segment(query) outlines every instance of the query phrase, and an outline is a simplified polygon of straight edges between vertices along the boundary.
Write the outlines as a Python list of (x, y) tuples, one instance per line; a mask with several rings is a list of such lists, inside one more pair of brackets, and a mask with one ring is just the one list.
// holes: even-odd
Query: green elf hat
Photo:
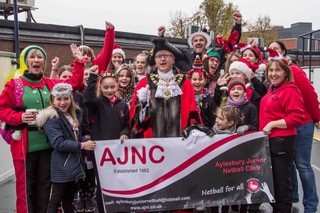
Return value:
[[(30, 45), (32, 46), (28, 46), (21, 52), (24, 52), (24, 57), (23, 59), (25, 63), (26, 61), (26, 59), (28, 54), (32, 49), (36, 49), (41, 51), (44, 56), (45, 60), (47, 59), (47, 55), (45, 51), (42, 47), (35, 45)], [(21, 61), (21, 58), (20, 59)]]
[(211, 49), (208, 50), (205, 56), (204, 60), (208, 60), (209, 58), (214, 57), (218, 59), (219, 59), (220, 62), (220, 57), (221, 57), (219, 52), (218, 51), (211, 48)]
[(29, 69), (27, 67), (26, 61), (28, 54), (32, 49), (36, 49), (42, 52), (42, 53), (44, 57), (46, 62), (47, 56), (47, 55), (45, 51), (42, 47), (35, 45), (30, 45), (23, 49), (23, 50), (20, 54), (19, 60), (20, 64), (20, 66), (19, 71), (18, 71), (20, 75), (23, 75), (24, 71)]

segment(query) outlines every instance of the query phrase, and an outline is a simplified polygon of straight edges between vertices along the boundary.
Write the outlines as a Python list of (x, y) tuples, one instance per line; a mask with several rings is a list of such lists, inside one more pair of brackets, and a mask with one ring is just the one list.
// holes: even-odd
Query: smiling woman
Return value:
[[(35, 115), (27, 109), (41, 110), (45, 108), (49, 105), (50, 91), (58, 81), (42, 76), (47, 63), (47, 55), (44, 49), (39, 46), (32, 45), (26, 47), (22, 52), (20, 56), (20, 69), (23, 75), (19, 77), (21, 84), (21, 94), (20, 100), (16, 101), (15, 88), (17, 87), (14, 80), (8, 81), (0, 96), (0, 120), (1, 120), (12, 126), (18, 126), (23, 125), (23, 127), (20, 138), (12, 139), (10, 145), (16, 177), (16, 189), (17, 197), (16, 208), (17, 212), (46, 212), (49, 198), (51, 185), (50, 176), (50, 161), (52, 148), (44, 132), (39, 130), (35, 125)], [(71, 45), (71, 50), (75, 53), (74, 74), (72, 78), (67, 81), (76, 89), (81, 85), (83, 77), (83, 63), (79, 57), (81, 53), (75, 45)], [(22, 103), (20, 107), (24, 108), (24, 110), (15, 110), (17, 103)]]
[(276, 203), (272, 204), (273, 208), (273, 212), (291, 212), (293, 191), (291, 177), (291, 168), (290, 166), (293, 162), (297, 131), (296, 132), (296, 127), (300, 126), (303, 122), (305, 117), (305, 109), (300, 91), (293, 82), (292, 73), (288, 65), (283, 61), (276, 58), (270, 58), (267, 67), (266, 74), (267, 80), (271, 85), (266, 95), (261, 99), (260, 108), (260, 123), (259, 127), (269, 138), (271, 158), (275, 193), (275, 197)]

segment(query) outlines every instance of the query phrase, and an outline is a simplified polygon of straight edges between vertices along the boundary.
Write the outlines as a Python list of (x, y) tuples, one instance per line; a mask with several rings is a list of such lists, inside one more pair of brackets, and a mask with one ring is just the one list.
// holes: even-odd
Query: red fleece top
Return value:
[(304, 103), (305, 108), (306, 110), (305, 119), (303, 123), (304, 125), (312, 120), (316, 123), (320, 121), (320, 111), (318, 97), (313, 86), (309, 81), (305, 73), (301, 68), (296, 65), (292, 63), (291, 62), (290, 67), (292, 71), (294, 79), (294, 82), (300, 91), (301, 92)]
[(113, 48), (114, 46), (114, 41), (115, 35), (114, 28), (110, 28), (106, 31), (105, 35), (103, 47), (101, 51), (98, 56), (94, 59), (92, 60), (92, 64), (94, 65), (98, 65), (99, 69), (99, 74), (100, 74), (106, 71), (109, 64), (111, 60)]
[(279, 88), (272, 92), (272, 87), (270, 87), (267, 93), (261, 100), (260, 104), (259, 129), (262, 130), (269, 122), (274, 121), (281, 119), (285, 120), (287, 127), (286, 129), (274, 128), (269, 136), (269, 138), (279, 137), (284, 136), (288, 136), (297, 135), (295, 127), (302, 125), (305, 119), (305, 109), (302, 97), (300, 92), (296, 85), (292, 82), (288, 83), (283, 83)]

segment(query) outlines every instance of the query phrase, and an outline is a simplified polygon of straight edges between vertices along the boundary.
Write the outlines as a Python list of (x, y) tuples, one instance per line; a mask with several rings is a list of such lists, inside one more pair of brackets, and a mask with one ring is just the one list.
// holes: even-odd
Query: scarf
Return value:
[(212, 127), (212, 131), (213, 130), (215, 134), (232, 134), (236, 132), (236, 125), (234, 125), (229, 128), (222, 130), (217, 128), (217, 124), (216, 124)]
[(238, 108), (248, 102), (248, 99), (245, 93), (240, 99), (239, 101), (234, 101), (229, 95), (227, 99), (227, 104), (232, 106)]
[(43, 73), (38, 74), (30, 73), (28, 70), (24, 72), (23, 76), (30, 80), (36, 81), (40, 80), (43, 76)]

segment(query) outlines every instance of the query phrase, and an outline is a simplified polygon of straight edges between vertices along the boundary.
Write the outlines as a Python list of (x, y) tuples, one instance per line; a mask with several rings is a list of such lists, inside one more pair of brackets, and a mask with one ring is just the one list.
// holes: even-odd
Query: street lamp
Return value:
[[(13, 0), (13, 4), (14, 20), (14, 47), (16, 55), (16, 60), (20, 59), (19, 58), (20, 53), (19, 40), (19, 30), (18, 13), (18, 9), (17, 0)], [(19, 68), (19, 62), (17, 65), (17, 68)]]

